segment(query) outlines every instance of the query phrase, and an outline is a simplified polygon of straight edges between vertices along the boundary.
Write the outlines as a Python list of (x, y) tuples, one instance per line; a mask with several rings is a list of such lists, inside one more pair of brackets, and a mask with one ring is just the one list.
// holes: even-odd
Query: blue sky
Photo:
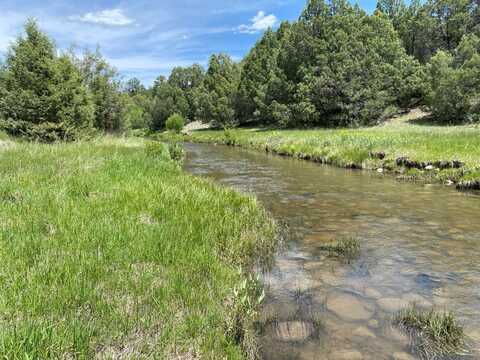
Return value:
[[(56, 1), (20, 0), (0, 0), (0, 53), (5, 53), (10, 42), (21, 32), (23, 24), (28, 17), (34, 17), (39, 21), (41, 28), (53, 38), (60, 49), (66, 49), (72, 45), (79, 49), (88, 48), (94, 50), (98, 44), (104, 55), (119, 71), (124, 78), (136, 76), (149, 86), (158, 75), (168, 75), (173, 66), (186, 66), (196, 63), (206, 66), (210, 54), (217, 52), (225, 52), (238, 61), (244, 56), (266, 28), (277, 25), (281, 20), (296, 20), (307, 0), (164, 0), (158, 1), (148, 0), (124, 1), (104, 0), (90, 1), (60, 0)], [(375, 0), (362, 0), (359, 5), (370, 11), (375, 5)]]

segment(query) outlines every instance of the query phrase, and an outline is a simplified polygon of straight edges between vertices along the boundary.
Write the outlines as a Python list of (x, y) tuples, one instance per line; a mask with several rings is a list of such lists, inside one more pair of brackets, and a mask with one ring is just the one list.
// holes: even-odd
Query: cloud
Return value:
[(251, 19), (251, 24), (247, 25), (243, 24), (236, 29), (241, 33), (254, 34), (268, 29), (274, 26), (278, 23), (278, 19), (274, 14), (266, 15), (264, 11), (259, 11), (256, 16)]
[(189, 66), (194, 63), (198, 62), (203, 64), (206, 63), (206, 59), (184, 59), (173, 57), (159, 57), (147, 55), (131, 55), (133, 56), (115, 57), (108, 57), (108, 62), (120, 70), (127, 70), (131, 71), (136, 70), (157, 70), (170, 69), (176, 66)]
[(85, 14), (81, 16), (72, 16), (68, 19), (75, 21), (78, 21), (87, 23), (103, 25), (108, 26), (125, 26), (133, 24), (135, 21), (125, 15), (121, 9), (109, 9), (96, 12), (90, 12)]

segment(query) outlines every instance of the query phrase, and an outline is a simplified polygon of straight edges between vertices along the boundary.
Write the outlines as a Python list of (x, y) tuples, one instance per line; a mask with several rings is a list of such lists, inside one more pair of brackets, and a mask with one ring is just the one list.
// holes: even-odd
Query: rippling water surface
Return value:
[[(372, 173), (339, 169), (306, 162), (221, 146), (189, 144), (185, 168), (193, 174), (209, 177), (244, 192), (255, 194), (274, 217), (287, 222), (294, 234), (285, 251), (278, 255), (274, 269), (263, 277), (268, 296), (262, 313), (262, 320), (267, 324), (261, 338), (263, 359), (416, 359), (416, 355), (410, 352), (408, 338), (389, 324), (393, 313), (413, 302), (426, 307), (432, 306), (453, 311), (464, 326), (474, 348), (480, 348), (480, 197), (433, 185), (427, 186), (397, 182), (391, 178)], [(349, 264), (327, 256), (321, 246), (335, 239), (353, 235), (361, 240), (361, 257)], [(480, 358), (477, 354), (467, 358)]]

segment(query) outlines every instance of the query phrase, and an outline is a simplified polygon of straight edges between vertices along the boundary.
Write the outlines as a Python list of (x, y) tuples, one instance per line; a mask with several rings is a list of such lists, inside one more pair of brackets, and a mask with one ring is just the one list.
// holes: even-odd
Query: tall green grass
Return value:
[(252, 336), (248, 327), (255, 310), (257, 292), (250, 291), (239, 296), (247, 281), (254, 287), (249, 272), (258, 257), (268, 256), (274, 248), (274, 225), (255, 200), (205, 181), (184, 174), (176, 163), (140, 140), (105, 138), (91, 142), (49, 145), (21, 143), (0, 150), (0, 359), (99, 358), (175, 358), (180, 356), (239, 359), (245, 357), (245, 348), (252, 357)]

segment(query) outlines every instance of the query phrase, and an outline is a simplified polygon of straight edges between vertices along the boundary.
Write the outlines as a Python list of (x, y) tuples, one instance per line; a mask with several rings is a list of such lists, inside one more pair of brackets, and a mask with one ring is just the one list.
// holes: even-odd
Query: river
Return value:
[[(470, 338), (472, 352), (480, 346), (480, 197), (439, 186), (397, 182), (392, 177), (370, 172), (341, 169), (242, 149), (200, 144), (187, 144), (186, 170), (196, 175), (207, 177), (246, 193), (255, 195), (275, 219), (287, 222), (292, 233), (284, 250), (278, 253), (274, 269), (261, 276), (268, 293), (260, 316), (265, 325), (260, 338), (263, 359), (415, 359), (419, 357), (411, 350), (409, 338), (390, 324), (396, 311), (414, 302), (419, 306), (451, 310), (463, 325)], [(346, 236), (354, 236), (361, 241), (361, 257), (349, 263), (329, 256), (321, 248), (327, 243)], [(478, 354), (463, 358), (479, 358)]]

